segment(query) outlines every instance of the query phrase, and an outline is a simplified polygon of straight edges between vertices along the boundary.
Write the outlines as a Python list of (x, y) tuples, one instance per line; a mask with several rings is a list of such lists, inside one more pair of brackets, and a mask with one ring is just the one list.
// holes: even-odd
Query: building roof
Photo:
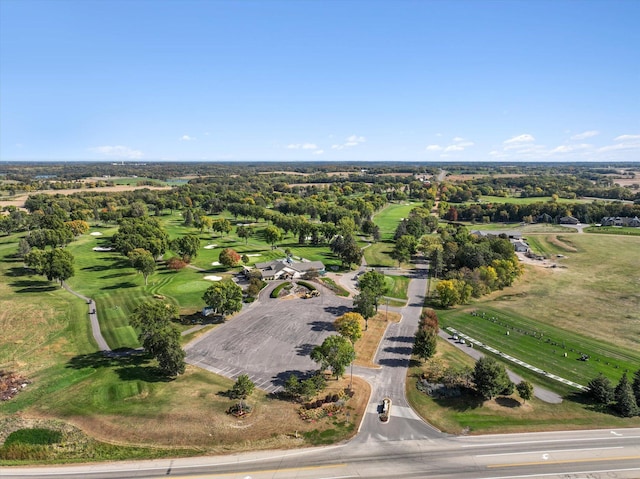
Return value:
[(268, 262), (256, 263), (255, 267), (263, 273), (263, 276), (269, 276), (274, 275), (283, 269), (287, 269), (301, 273), (303, 273), (312, 270), (316, 270), (321, 271), (325, 269), (325, 265), (320, 261), (310, 261), (296, 262), (290, 261), (284, 260), (275, 260)]

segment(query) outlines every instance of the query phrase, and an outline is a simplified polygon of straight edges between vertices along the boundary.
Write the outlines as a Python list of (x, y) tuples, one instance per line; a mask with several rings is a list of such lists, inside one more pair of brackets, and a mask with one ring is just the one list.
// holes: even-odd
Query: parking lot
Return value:
[(353, 300), (338, 297), (325, 288), (319, 286), (320, 296), (308, 299), (294, 298), (273, 299), (268, 296), (275, 283), (265, 289), (258, 300), (234, 318), (212, 330), (186, 347), (188, 362), (216, 373), (233, 379), (242, 374), (248, 374), (257, 387), (272, 393), (280, 388), (291, 373), (302, 375), (317, 370), (318, 365), (309, 358), (310, 351), (328, 336), (335, 333), (333, 322), (339, 316), (350, 310)]

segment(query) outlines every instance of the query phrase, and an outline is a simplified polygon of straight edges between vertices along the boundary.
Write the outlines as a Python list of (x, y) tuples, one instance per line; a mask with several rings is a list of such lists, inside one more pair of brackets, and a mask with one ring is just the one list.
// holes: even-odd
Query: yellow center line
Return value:
[(543, 461), (535, 462), (531, 462), (508, 464), (500, 464), (488, 465), (487, 468), (499, 468), (516, 467), (529, 466), (551, 464), (560, 464), (579, 463), (590, 462), (613, 461), (629, 460), (636, 459), (640, 459), (640, 456), (624, 456), (622, 457), (594, 458), (590, 459), (557, 460)]
[[(283, 468), (264, 470), (236, 471), (231, 471), (224, 473), (216, 473), (212, 474), (206, 473), (203, 475), (198, 475), (195, 477), (204, 477), (211, 478), (229, 476), (235, 476), (239, 474), (251, 474), (255, 475), (262, 474), (271, 474), (280, 472), (303, 471), (335, 468), (346, 467), (346, 464), (331, 464), (329, 465), (325, 465)], [(177, 479), (186, 478), (193, 479), (195, 475), (177, 476), (173, 475), (170, 477)], [(210, 466), (215, 468), (215, 465)]]

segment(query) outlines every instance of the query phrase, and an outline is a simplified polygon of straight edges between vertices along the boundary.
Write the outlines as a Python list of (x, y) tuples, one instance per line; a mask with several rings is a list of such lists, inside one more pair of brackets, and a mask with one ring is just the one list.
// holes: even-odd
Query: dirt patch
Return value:
[(570, 252), (577, 252), (578, 250), (566, 240), (564, 238), (557, 236), (550, 236), (548, 239), (549, 243), (565, 251)]
[(11, 399), (30, 384), (30, 381), (26, 378), (16, 373), (4, 371), (0, 370), (0, 401), (7, 401)]

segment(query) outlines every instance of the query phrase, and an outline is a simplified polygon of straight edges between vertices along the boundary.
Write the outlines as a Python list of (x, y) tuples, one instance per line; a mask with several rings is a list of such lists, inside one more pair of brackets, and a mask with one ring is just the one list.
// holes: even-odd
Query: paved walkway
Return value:
[(112, 350), (104, 338), (101, 332), (97, 312), (96, 305), (94, 300), (79, 293), (71, 289), (67, 284), (63, 282), (62, 287), (72, 294), (84, 300), (88, 305), (89, 313), (89, 317), (91, 324), (92, 334), (100, 350), (104, 352), (111, 352)]

